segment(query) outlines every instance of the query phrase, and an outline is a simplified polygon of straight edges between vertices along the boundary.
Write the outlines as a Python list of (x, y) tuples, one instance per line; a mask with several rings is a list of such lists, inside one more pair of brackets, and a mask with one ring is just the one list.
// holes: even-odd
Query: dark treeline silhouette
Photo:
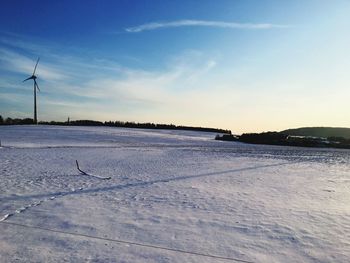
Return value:
[(0, 114), (0, 125), (19, 125), (34, 124), (34, 123), (33, 119), (29, 118), (22, 119), (18, 118), (13, 118), (15, 119), (9, 118), (3, 119), (3, 118)]
[(216, 140), (231, 141), (237, 141), (247, 143), (255, 144), (278, 145), (288, 146), (311, 147), (324, 147), (341, 148), (350, 149), (350, 140), (343, 137), (334, 137), (336, 136), (326, 138), (322, 137), (300, 136), (296, 136), (287, 134), (283, 132), (265, 132), (263, 133), (248, 133), (237, 136), (229, 134), (219, 135), (215, 137)]
[(279, 132), (266, 132), (264, 133), (245, 133), (239, 136), (237, 135), (225, 134), (221, 136), (222, 135), (218, 135), (214, 138), (217, 140), (230, 141), (236, 141), (255, 144), (269, 144), (280, 145), (284, 145), (288, 135), (277, 133)]
[(238, 139), (242, 142), (258, 144), (268, 144), (283, 145), (286, 140), (288, 136), (289, 135), (279, 133), (277, 132), (266, 132), (262, 133), (250, 133), (242, 134)]
[(241, 136), (229, 134), (223, 134), (221, 135), (217, 134), (215, 138), (215, 140), (230, 141), (239, 141), (239, 137)]
[[(171, 124), (166, 124), (144, 123), (129, 122), (115, 121), (108, 121), (104, 122), (91, 120), (77, 120), (73, 121), (68, 121), (64, 122), (50, 121), (51, 122), (43, 121), (39, 122), (39, 124), (50, 125), (61, 125), (68, 126), (66, 125), (75, 126), (97, 126), (120, 127), (131, 128), (154, 129), (158, 129), (179, 130), (188, 130), (195, 131), (212, 132), (228, 134), (231, 134), (231, 131), (229, 130), (214, 128), (199, 127), (185, 126), (179, 126)], [(8, 118), (4, 121), (0, 114), (0, 125), (9, 125), (28, 124), (32, 124), (34, 123), (33, 119), (14, 119)]]
[(302, 127), (304, 128), (290, 129), (282, 131), (282, 133), (298, 136), (305, 136), (322, 137), (326, 138), (331, 137), (342, 137), (348, 139), (350, 139), (350, 128), (346, 128), (328, 127)]

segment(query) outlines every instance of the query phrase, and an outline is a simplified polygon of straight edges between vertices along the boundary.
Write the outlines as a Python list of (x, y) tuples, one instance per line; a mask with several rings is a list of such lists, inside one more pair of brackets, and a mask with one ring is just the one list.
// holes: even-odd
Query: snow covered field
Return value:
[[(97, 127), (76, 127), (40, 126), (0, 126), (0, 139), (3, 146), (0, 150), (0, 237), (0, 262), (350, 262), (350, 150), (297, 148), (243, 144), (213, 140), (216, 134), (200, 132), (149, 130)], [(75, 160), (79, 161), (81, 169), (93, 175), (110, 176), (110, 181), (79, 174), (76, 168)]]

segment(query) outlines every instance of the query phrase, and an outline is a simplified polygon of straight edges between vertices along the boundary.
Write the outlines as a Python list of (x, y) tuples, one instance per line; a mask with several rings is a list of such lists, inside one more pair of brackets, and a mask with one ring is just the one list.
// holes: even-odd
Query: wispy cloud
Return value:
[[(191, 111), (191, 107), (195, 104), (195, 111), (201, 114), (211, 108), (206, 103), (202, 104), (199, 96), (194, 90), (200, 89), (204, 94), (203, 76), (216, 67), (217, 63), (215, 56), (207, 56), (198, 51), (189, 50), (183, 53), (169, 57), (162, 69), (152, 70), (123, 66), (117, 62), (99, 58), (92, 59), (88, 61), (71, 53), (67, 54), (58, 53), (53, 50), (49, 52), (45, 48), (34, 51), (42, 56), (37, 72), (42, 91), (39, 96), (39, 106), (46, 110), (40, 111), (40, 119), (65, 119), (68, 113), (71, 118), (93, 118), (105, 120), (112, 119), (167, 122), (168, 115), (174, 115), (173, 122), (182, 123), (178, 108), (186, 108), (186, 116)], [(34, 44), (28, 41), (28, 48), (20, 37), (18, 41), (12, 41), (11, 49), (8, 45), (2, 46), (0, 40), (0, 72), (11, 75), (13, 80), (0, 81), (0, 98), (13, 106), (0, 109), (6, 116), (20, 105), (28, 109), (28, 117), (31, 113), (32, 100), (30, 90), (16, 83), (32, 72), (35, 60), (28, 58), (32, 56)], [(17, 43), (24, 43), (20, 47)], [(210, 98), (214, 98), (211, 93)]]
[(161, 22), (153, 22), (140, 25), (133, 27), (129, 27), (124, 30), (131, 33), (136, 33), (138, 32), (154, 30), (162, 28), (187, 27), (190, 26), (211, 27), (221, 28), (234, 29), (259, 29), (286, 28), (291, 26), (285, 25), (281, 25), (266, 23), (239, 23), (233, 22), (217, 21), (195, 20), (175, 20), (177, 21)]
[[(19, 73), (22, 73), (24, 77), (31, 74), (34, 68), (35, 64), (35, 59), (29, 59), (28, 57), (12, 51), (8, 49), (0, 47), (0, 69), (2, 69)], [(39, 74), (46, 79), (51, 80), (61, 80), (67, 77), (61, 72), (60, 72), (51, 65), (49, 65), (46, 63), (40, 63), (40, 67), (38, 70)]]

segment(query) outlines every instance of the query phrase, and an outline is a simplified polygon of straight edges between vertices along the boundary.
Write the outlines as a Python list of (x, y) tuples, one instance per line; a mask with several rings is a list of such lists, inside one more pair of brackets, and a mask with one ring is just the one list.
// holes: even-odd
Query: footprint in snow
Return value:
[(26, 207), (22, 207), (18, 209), (14, 212), (16, 212), (18, 214), (26, 210), (28, 208)]

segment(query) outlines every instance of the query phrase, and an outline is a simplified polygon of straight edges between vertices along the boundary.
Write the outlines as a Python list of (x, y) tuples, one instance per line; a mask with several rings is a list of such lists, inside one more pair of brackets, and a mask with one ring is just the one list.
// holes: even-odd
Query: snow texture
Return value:
[[(244, 144), (233, 142), (214, 141), (215, 134), (202, 132), (94, 127), (39, 126), (0, 126), (0, 212), (0, 262), (236, 262), (348, 262), (350, 257), (350, 150), (299, 148)], [(79, 161), (80, 168), (88, 174), (112, 178), (108, 180), (82, 174), (77, 169), (75, 160)]]

